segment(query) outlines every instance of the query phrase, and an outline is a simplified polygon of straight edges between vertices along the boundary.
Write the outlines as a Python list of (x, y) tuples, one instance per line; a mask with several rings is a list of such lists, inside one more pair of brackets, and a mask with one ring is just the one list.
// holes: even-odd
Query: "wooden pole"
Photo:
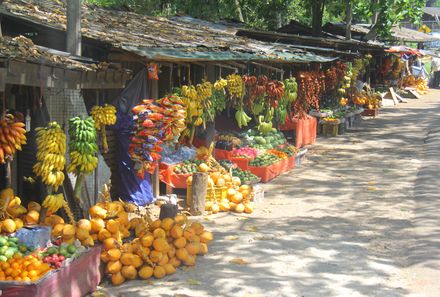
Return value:
[(346, 40), (351, 40), (351, 33), (352, 15), (352, 4), (351, 0), (346, 0), (346, 32), (345, 36)]
[(193, 178), (191, 190), (190, 213), (195, 216), (203, 215), (205, 210), (205, 200), (207, 192), (208, 174), (203, 172), (193, 173)]
[(67, 36), (66, 40), (67, 42), (66, 47), (66, 51), (74, 55), (81, 56), (81, 0), (68, 0), (67, 3)]

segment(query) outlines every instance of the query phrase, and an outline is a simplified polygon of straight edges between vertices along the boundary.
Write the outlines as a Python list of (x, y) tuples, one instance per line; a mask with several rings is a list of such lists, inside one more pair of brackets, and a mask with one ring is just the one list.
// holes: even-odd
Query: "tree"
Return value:
[(426, 0), (363, 0), (359, 1), (354, 1), (354, 14), (357, 19), (366, 21), (371, 20), (372, 24), (372, 28), (366, 37), (369, 40), (375, 40), (378, 36), (383, 37), (388, 37), (391, 33), (391, 29), (401, 21), (407, 19), (416, 24), (420, 23), (423, 13), (423, 9), (426, 3)]

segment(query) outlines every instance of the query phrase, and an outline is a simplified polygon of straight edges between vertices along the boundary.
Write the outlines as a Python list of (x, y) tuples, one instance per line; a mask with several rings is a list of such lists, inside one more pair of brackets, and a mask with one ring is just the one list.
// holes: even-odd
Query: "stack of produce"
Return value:
[(162, 149), (161, 145), (165, 142), (169, 142), (178, 138), (180, 134), (185, 128), (185, 120), (186, 112), (180, 97), (174, 96), (169, 96), (156, 101), (152, 100), (143, 100), (143, 102), (132, 109), (134, 116), (135, 126), (133, 131), (134, 135), (131, 139), (131, 143), (128, 150), (132, 159), (139, 164), (139, 169), (137, 173), (140, 178), (144, 178), (146, 172), (152, 173), (156, 167), (161, 157), (159, 153)]
[(402, 80), (402, 85), (405, 87), (415, 87), (418, 93), (421, 94), (427, 94), (428, 86), (428, 85), (427, 81), (423, 78), (422, 77), (416, 78), (412, 75), (407, 75), (409, 76), (405, 76)]
[(98, 240), (102, 242), (108, 238), (113, 238), (120, 241), (130, 235), (128, 230), (129, 226), (128, 214), (124, 210), (122, 202), (100, 202), (90, 208), (88, 213), (92, 216), (90, 220), (82, 219), (77, 222), (71, 221), (70, 224), (66, 224), (60, 217), (54, 215), (48, 216), (43, 223), (52, 227), (52, 236), (53, 240), (61, 239), (62, 242), (70, 244), (74, 243), (76, 239), (79, 240), (83, 246), (94, 246), (94, 241)]
[(201, 160), (186, 160), (181, 163), (176, 165), (173, 169), (173, 172), (176, 174), (189, 174), (199, 172), (199, 166), (204, 162)]
[(289, 157), (293, 156), (294, 155), (298, 152), (298, 149), (295, 147), (291, 145), (287, 145), (283, 148), (278, 148), (277, 150), (285, 153)]
[(238, 177), (243, 185), (247, 185), (252, 184), (259, 182), (260, 178), (252, 173), (251, 171), (247, 170), (243, 170), (235, 165), (232, 161), (226, 160), (221, 160), (220, 163), (226, 170), (231, 172), (233, 177)]
[(64, 244), (57, 246), (55, 245), (46, 249), (42, 254), (43, 260), (43, 262), (49, 264), (51, 268), (56, 269), (62, 267), (63, 263), (63, 261), (74, 256), (77, 252), (77, 248), (72, 244)]
[(263, 134), (257, 130), (251, 129), (247, 131), (243, 139), (248, 143), (250, 147), (263, 150), (275, 148), (285, 143), (286, 143), (286, 139), (283, 133), (278, 131), (274, 127), (269, 133)]
[(19, 256), (20, 257), (33, 251), (35, 249), (32, 247), (26, 246), (26, 245), (19, 241), (19, 238), (15, 236), (5, 236), (1, 235), (0, 238), (0, 262), (5, 262), (10, 259), (15, 255)]
[(160, 279), (176, 272), (176, 268), (182, 265), (189, 266), (194, 266), (196, 263), (197, 255), (205, 255), (208, 251), (208, 245), (213, 239), (213, 234), (205, 230), (203, 225), (198, 222), (194, 222), (190, 223), (184, 215), (177, 215), (175, 219), (167, 218), (160, 220), (156, 220), (147, 225), (141, 218), (137, 221), (143, 232), (139, 234), (134, 240), (128, 243), (121, 244), (114, 240), (108, 240), (104, 242), (104, 250), (101, 254), (101, 259), (106, 265), (106, 272), (110, 277), (113, 285), (119, 285), (128, 280), (139, 278), (144, 280), (153, 277)]
[(234, 157), (239, 157), (251, 159), (255, 158), (259, 153), (259, 152), (257, 149), (248, 147), (241, 147), (243, 148), (235, 149), (232, 151), (231, 152), (231, 156)]
[(362, 105), (367, 109), (376, 109), (380, 107), (380, 103), (382, 99), (381, 95), (379, 93), (370, 91), (362, 91), (361, 93), (356, 95), (353, 97), (353, 101), (355, 104)]
[(106, 104), (103, 106), (94, 106), (91, 111), (91, 115), (95, 122), (95, 126), (98, 131), (101, 131), (103, 149), (104, 153), (108, 153), (108, 147), (106, 131), (106, 126), (110, 126), (116, 124), (116, 110), (115, 106)]
[(288, 154), (279, 150), (273, 149), (269, 149), (271, 150), (267, 150), (266, 153), (274, 155), (280, 159), (287, 159), (289, 157)]
[(94, 119), (90, 117), (83, 119), (79, 117), (74, 117), (69, 120), (69, 134), (70, 162), (67, 167), (67, 171), (74, 174), (77, 178), (74, 191), (74, 197), (78, 200), (80, 200), (81, 189), (85, 176), (92, 173), (98, 164), (98, 159), (96, 155), (98, 150), (98, 147), (96, 143), (96, 132)]
[(216, 147), (217, 149), (230, 150), (241, 146), (241, 140), (237, 137), (231, 134), (224, 134), (218, 136), (216, 142)]
[(32, 281), (34, 282), (38, 280), (48, 272), (51, 270), (50, 265), (44, 262), (39, 258), (37, 254), (31, 254), (24, 257), (17, 253), (11, 258), (4, 262), (0, 263), (0, 281), (24, 281), (28, 282)]
[(249, 163), (250, 166), (257, 167), (266, 167), (278, 162), (278, 161), (282, 160), (279, 157), (273, 154), (267, 153), (266, 153), (258, 156)]
[(1, 228), (1, 232), (6, 234), (10, 234), (21, 228), (25, 225), (34, 225), (39, 223), (41, 207), (38, 203), (33, 201), (29, 202), (27, 208), (21, 205), (21, 199), (17, 196), (13, 196), (15, 195), (13, 189), (7, 188), (2, 190), (0, 194), (0, 198), (2, 206), (1, 216), (3, 219), (0, 223)]
[[(205, 206), (205, 210), (210, 211), (215, 214), (221, 211), (234, 211), (240, 213), (244, 212), (249, 213), (253, 212), (253, 206), (251, 199), (252, 188), (247, 185), (241, 185), (241, 180), (237, 177), (233, 177), (229, 174), (225, 174), (217, 171), (215, 172), (211, 172), (208, 178), (208, 189), (212, 189), (215, 187), (221, 188), (226, 194), (224, 198), (219, 197), (213, 200), (207, 200)], [(189, 177), (187, 181), (188, 185), (192, 185), (192, 177)]]
[(15, 153), (17, 150), (20, 151), (22, 150), (22, 145), (26, 144), (26, 130), (24, 129), (25, 125), (24, 123), (19, 121), (11, 114), (7, 114), (0, 118), (0, 164), (4, 164), (9, 161), (12, 161)]

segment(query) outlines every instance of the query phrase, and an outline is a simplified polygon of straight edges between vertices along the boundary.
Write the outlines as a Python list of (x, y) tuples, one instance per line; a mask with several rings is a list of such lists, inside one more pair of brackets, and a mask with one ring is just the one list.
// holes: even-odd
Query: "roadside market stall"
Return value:
[[(122, 67), (129, 67), (137, 73), (122, 92), (84, 92), (87, 109), (82, 108), (83, 118), (76, 114), (62, 115), (63, 124), (52, 121), (43, 121), (31, 129), (35, 134), (32, 165), (33, 176), (25, 175), (27, 182), (36, 179), (44, 185), (44, 199), (24, 203), (10, 187), (0, 193), (3, 208), (1, 224), (0, 249), (0, 285), (22, 294), (44, 294), (58, 286), (64, 296), (76, 296), (92, 290), (104, 273), (115, 286), (134, 279), (162, 278), (175, 272), (179, 266), (195, 266), (198, 257), (206, 254), (213, 235), (200, 223), (178, 213), (171, 196), (165, 206), (172, 210), (170, 214), (160, 213), (160, 219), (155, 219), (143, 206), (154, 201), (159, 191), (159, 180), (174, 188), (185, 188), (185, 202), (192, 214), (230, 212), (252, 214), (262, 183), (268, 182), (299, 165), (306, 150), (301, 146), (315, 143), (317, 130), (327, 137), (342, 134), (366, 108), (374, 116), (381, 103), (377, 93), (364, 83), (371, 57), (364, 52), (355, 54), (333, 49), (255, 40), (229, 32), (230, 27), (188, 18), (155, 18), (83, 5), (84, 13), (83, 30), (85, 53), (96, 59), (103, 57), (112, 62), (123, 62), (122, 65), (101, 64), (73, 62), (72, 57), (46, 56), (46, 62), (59, 61), (93, 73), (103, 68), (104, 76), (89, 74), (60, 79), (53, 69), (45, 73), (44, 80), (27, 80), (31, 86), (58, 84), (65, 90), (74, 85), (76, 89), (122, 88), (129, 75)], [(49, 33), (64, 39), (65, 7), (57, 1), (10, 1), (3, 1), (0, 11), (5, 31), (14, 35), (32, 31), (35, 41), (46, 45)], [(72, 204), (83, 201), (81, 182), (93, 174), (99, 177), (96, 167), (112, 158), (114, 178), (93, 194), (89, 204), (81, 204), (83, 218), (79, 219), (66, 202), (66, 195), (73, 198)], [(15, 132), (5, 132), (5, 143), (13, 135), (18, 137), (13, 146), (27, 148), (23, 138), (24, 121), (7, 115), (3, 122)], [(44, 50), (21, 38), (14, 38), (21, 53), (23, 45), (32, 52)], [(346, 49), (352, 46), (363, 47), (361, 42), (332, 42), (313, 39), (331, 46), (338, 44)], [(64, 176), (75, 176), (75, 187), (70, 186), (69, 195), (65, 193)], [(296, 130), (296, 146), (289, 143), (290, 134), (281, 132), (292, 127)], [(83, 267), (88, 262), (87, 285), (77, 274)], [(3, 69), (0, 73), (17, 82), (17, 72)], [(253, 36), (273, 37), (269, 32), (252, 32)], [(78, 277), (77, 282), (67, 282), (70, 286), (59, 284), (70, 277)], [(120, 195), (112, 195), (109, 189), (118, 187)], [(55, 48), (62, 47), (62, 41), (52, 41)], [(293, 37), (284, 35), (285, 39), (291, 41)]]
[[(53, 121), (53, 115), (47, 108), (42, 89), (49, 88), (60, 91), (64, 89), (107, 88), (122, 88), (130, 76), (130, 72), (104, 68), (93, 61), (75, 60), (69, 54), (34, 45), (32, 41), (22, 36), (14, 37), (2, 36), (0, 40), (0, 92), (2, 115), (0, 121), (2, 122), (0, 151), (2, 172), (0, 177), (2, 189), (0, 193), (1, 208), (0, 215), (1, 220), (0, 287), (3, 296), (46, 296), (50, 294), (66, 296), (81, 296), (95, 290), (102, 277), (99, 267), (100, 248), (91, 248), (90, 244), (81, 246), (72, 242), (52, 246), (51, 228), (47, 227), (49, 221), (55, 218), (59, 224), (63, 219), (58, 216), (51, 217), (50, 212), (63, 208), (73, 223), (75, 219), (68, 202), (76, 207), (77, 203), (70, 194), (70, 181), (64, 169), (58, 167), (56, 163), (62, 164), (66, 161), (64, 155), (58, 155), (56, 151), (65, 149), (65, 141), (55, 148), (56, 144), (50, 144), (50, 138), (43, 139), (42, 133), (37, 131), (39, 126), (46, 125), (48, 121)], [(52, 170), (42, 171), (36, 170), (35, 164), (47, 166), (48, 162), (52, 163)], [(64, 132), (56, 122), (51, 122), (51, 126), (56, 127), (60, 136)], [(55, 210), (51, 206), (55, 195), (60, 203)], [(38, 180), (33, 179), (33, 171), (37, 173)]]

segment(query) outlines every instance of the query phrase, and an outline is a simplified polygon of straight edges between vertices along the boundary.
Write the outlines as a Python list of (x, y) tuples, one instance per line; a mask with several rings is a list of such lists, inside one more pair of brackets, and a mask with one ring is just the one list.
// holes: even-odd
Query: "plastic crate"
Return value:
[[(220, 202), (222, 199), (227, 197), (227, 187), (221, 187), (215, 186), (213, 187), (208, 187), (207, 192), (205, 199), (205, 201), (215, 201)], [(187, 189), (187, 193), (186, 200), (187, 205), (190, 205), (192, 192), (192, 186), (188, 185)]]
[(323, 136), (328, 137), (334, 137), (338, 135), (339, 125), (339, 123), (324, 123), (322, 124)]
[(378, 111), (380, 111), (376, 108), (377, 109), (368, 109), (364, 110), (362, 114), (361, 115), (363, 116), (367, 116), (374, 117), (378, 116)]
[(339, 125), (338, 130), (338, 135), (346, 134), (345, 133), (346, 129), (346, 125), (345, 120), (343, 123), (342, 121)]

